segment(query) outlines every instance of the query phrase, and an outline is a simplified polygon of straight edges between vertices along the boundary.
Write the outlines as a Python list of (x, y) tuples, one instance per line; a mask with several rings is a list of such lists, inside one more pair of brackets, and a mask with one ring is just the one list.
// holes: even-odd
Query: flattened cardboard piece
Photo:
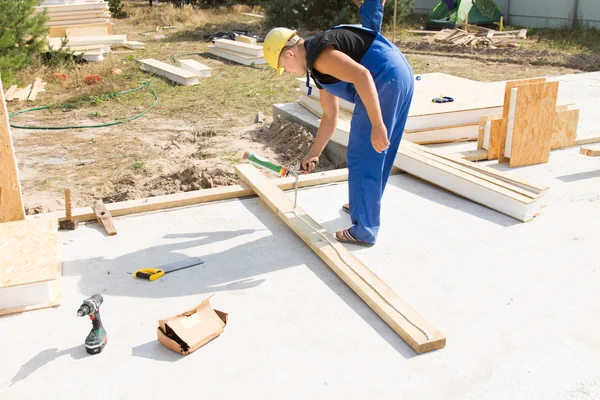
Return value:
[(195, 308), (185, 312), (159, 321), (159, 326), (157, 329), (158, 341), (172, 351), (183, 354), (190, 354), (222, 334), (227, 323), (228, 314), (218, 310), (214, 310), (210, 304), (210, 298), (207, 298)]

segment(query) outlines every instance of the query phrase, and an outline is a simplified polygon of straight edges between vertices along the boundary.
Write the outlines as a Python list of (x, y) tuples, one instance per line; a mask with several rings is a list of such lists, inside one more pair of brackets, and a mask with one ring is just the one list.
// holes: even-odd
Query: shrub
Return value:
[(45, 11), (38, 14), (34, 13), (34, 8), (39, 5), (39, 0), (5, 0), (0, 2), (0, 71), (2, 71), (2, 80), (9, 85), (13, 79), (11, 72), (19, 70), (32, 63), (45, 47), (45, 37), (49, 31), (45, 24), (48, 19)]

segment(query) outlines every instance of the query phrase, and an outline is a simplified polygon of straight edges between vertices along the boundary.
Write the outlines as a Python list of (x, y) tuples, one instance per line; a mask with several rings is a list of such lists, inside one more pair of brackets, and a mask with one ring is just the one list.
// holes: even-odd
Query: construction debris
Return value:
[(467, 25), (464, 30), (459, 28), (451, 29), (444, 29), (432, 35), (426, 36), (424, 39), (430, 43), (438, 43), (459, 46), (486, 47), (493, 49), (503, 47), (518, 47), (523, 43), (534, 43), (538, 41), (534, 40), (527, 40), (527, 29), (523, 29), (514, 31), (498, 31), (471, 25)]
[(24, 88), (19, 88), (15, 85), (12, 85), (5, 93), (5, 100), (8, 101), (35, 101), (39, 93), (45, 91), (46, 82), (43, 82), (41, 78), (36, 78), (33, 84), (29, 84)]

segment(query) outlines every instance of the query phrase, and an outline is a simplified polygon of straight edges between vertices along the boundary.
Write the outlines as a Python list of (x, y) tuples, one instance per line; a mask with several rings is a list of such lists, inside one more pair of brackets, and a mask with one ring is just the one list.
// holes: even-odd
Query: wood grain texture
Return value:
[(3, 189), (1, 193), (0, 202), (0, 223), (11, 221), (23, 220), (25, 217), (25, 213), (18, 173), (18, 167), (16, 158), (9, 124), (8, 113), (4, 96), (1, 79), (0, 82), (0, 185)]
[(599, 157), (600, 155), (600, 147), (581, 147), (580, 150), (580, 154), (590, 157)]
[[(499, 121), (500, 121), (497, 125), (501, 123), (502, 117), (501, 113), (498, 115), (494, 115), (484, 116), (480, 117), (479, 128), (478, 140), (477, 149), (484, 149), (484, 140), (485, 126), (488, 121), (490, 122)], [(490, 135), (490, 147), (492, 142)]]
[(488, 150), (488, 160), (493, 160), (498, 158), (501, 152), (502, 128), (503, 121), (501, 117), (491, 121), (490, 144)]
[[(105, 206), (114, 217), (150, 212), (174, 208), (192, 206), (210, 202), (214, 202), (246, 197), (255, 195), (254, 191), (245, 183), (238, 185), (233, 185), (153, 197), (106, 204)], [(316, 172), (300, 176), (298, 186), (301, 188), (346, 181), (348, 177), (348, 170), (344, 169)], [(72, 220), (82, 222), (98, 220), (95, 213), (91, 207), (81, 207), (72, 210)], [(294, 189), (294, 178), (289, 177), (271, 179), (282, 190)], [(49, 218), (55, 221), (65, 220), (65, 211), (56, 211), (48, 213), (34, 215), (27, 218)], [(395, 169), (391, 172), (396, 174), (399, 170)]]
[(44, 219), (17, 221), (0, 223), (0, 255), (0, 288), (5, 288), (48, 281), (56, 279), (56, 266), (59, 261), (58, 245), (59, 246), (56, 224), (52, 220)]
[(299, 208), (294, 212), (293, 203), (284, 192), (271, 182), (252, 165), (238, 165), (235, 170), (244, 179), (270, 208), (358, 295), (418, 354), (446, 347), (446, 337), (441, 333), (398, 296), (392, 289), (381, 280), (320, 225), (309, 216), (306, 212)]
[(545, 163), (549, 161), (556, 110), (559, 81), (520, 85), (518, 87), (515, 120), (509, 165), (511, 168)]
[(554, 150), (574, 146), (576, 142), (580, 113), (579, 109), (572, 110), (556, 111), (555, 116), (554, 127), (552, 135), (552, 140), (551, 149)]
[(503, 121), (500, 128), (499, 147), (500, 149), (498, 157), (499, 162), (503, 163), (507, 161), (507, 159), (504, 155), (504, 148), (506, 140), (506, 135), (508, 123), (509, 103), (511, 90), (523, 84), (541, 83), (546, 82), (546, 78), (533, 78), (531, 79), (517, 80), (507, 81), (505, 87), (502, 120)]
[(114, 226), (111, 213), (107, 210), (102, 200), (97, 200), (94, 204), (93, 208), (95, 213), (98, 220), (105, 228), (109, 236), (112, 236), (118, 234)]

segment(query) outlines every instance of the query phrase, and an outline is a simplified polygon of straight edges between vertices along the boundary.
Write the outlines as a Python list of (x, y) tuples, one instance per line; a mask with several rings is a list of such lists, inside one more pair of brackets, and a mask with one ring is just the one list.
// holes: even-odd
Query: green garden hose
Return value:
[[(136, 119), (142, 116), (152, 109), (158, 102), (158, 96), (146, 81), (142, 85), (136, 88), (123, 91), (107, 95), (103, 98), (108, 99), (123, 94), (134, 92), (146, 88), (154, 95), (155, 101), (149, 108), (133, 117), (127, 119), (104, 124), (94, 125), (70, 126), (39, 127), (37, 126), (25, 126), (10, 124), (11, 128), (25, 129), (48, 130), (75, 129), (107, 127), (125, 123)], [(51, 106), (45, 106), (41, 107), (30, 108), (9, 114), (9, 118), (21, 114), (51, 108)]]

